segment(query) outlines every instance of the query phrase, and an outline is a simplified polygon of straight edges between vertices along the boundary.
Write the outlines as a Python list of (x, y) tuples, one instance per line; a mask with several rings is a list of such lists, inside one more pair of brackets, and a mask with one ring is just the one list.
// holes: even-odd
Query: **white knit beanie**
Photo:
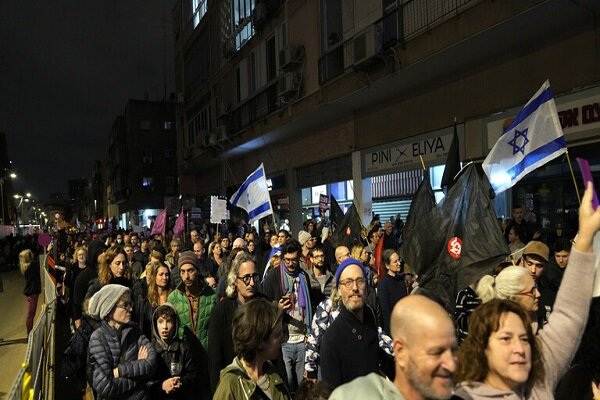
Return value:
[(109, 284), (104, 286), (97, 292), (93, 295), (89, 303), (88, 312), (90, 316), (104, 320), (110, 313), (124, 293), (128, 293), (130, 289), (124, 286), (116, 284)]
[(311, 234), (309, 232), (302, 230), (298, 232), (298, 240), (301, 246), (302, 245), (303, 245), (311, 238)]

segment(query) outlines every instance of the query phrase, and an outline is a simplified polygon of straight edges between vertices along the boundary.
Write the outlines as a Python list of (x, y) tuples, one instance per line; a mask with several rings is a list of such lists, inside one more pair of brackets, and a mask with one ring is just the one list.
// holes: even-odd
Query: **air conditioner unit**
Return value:
[(267, 7), (265, 3), (266, 2), (260, 1), (255, 5), (255, 7), (252, 12), (252, 22), (255, 28), (259, 28), (261, 26), (267, 21), (268, 17)]
[(289, 46), (284, 48), (279, 51), (279, 66), (281, 70), (288, 70), (295, 67), (299, 65), (303, 62), (303, 58), (304, 52), (302, 46)]
[(368, 61), (378, 54), (382, 48), (382, 41), (381, 28), (379, 24), (374, 24), (357, 35), (353, 40), (353, 65), (357, 66)]
[(279, 75), (278, 88), (278, 96), (285, 96), (293, 93), (297, 91), (298, 87), (298, 80), (296, 72), (286, 72)]

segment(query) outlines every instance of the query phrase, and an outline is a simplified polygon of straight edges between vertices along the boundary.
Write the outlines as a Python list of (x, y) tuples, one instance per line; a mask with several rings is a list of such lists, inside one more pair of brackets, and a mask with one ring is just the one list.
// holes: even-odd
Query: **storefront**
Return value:
[[(523, 207), (524, 215), (535, 214), (536, 222), (542, 229), (546, 240), (550, 243), (557, 237), (561, 236), (571, 238), (576, 234), (578, 219), (577, 213), (579, 202), (567, 158), (562, 156), (529, 174), (512, 188), (496, 198), (496, 211), (499, 217), (511, 218), (510, 209), (517, 204)], [(586, 158), (590, 163), (596, 188), (600, 186), (600, 85), (555, 98), (558, 113), (568, 147), (569, 154), (580, 195), (583, 195), (583, 185), (576, 159), (578, 157)], [(484, 120), (487, 131), (487, 146), (490, 150), (505, 127), (520, 110), (516, 108), (501, 114), (497, 114)]]

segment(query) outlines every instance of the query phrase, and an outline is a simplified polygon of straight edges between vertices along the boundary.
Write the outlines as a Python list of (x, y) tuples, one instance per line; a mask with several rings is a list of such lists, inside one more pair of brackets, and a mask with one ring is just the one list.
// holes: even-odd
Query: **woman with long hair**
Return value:
[(104, 286), (108, 284), (119, 284), (130, 288), (132, 287), (132, 283), (130, 279), (130, 272), (127, 265), (127, 256), (122, 247), (115, 247), (106, 250), (98, 269), (98, 277), (92, 281), (90, 283), (86, 296), (86, 298), (90, 298), (99, 290)]
[(533, 331), (528, 313), (524, 308), (515, 302), (508, 300), (493, 299), (477, 308), (470, 317), (469, 334), (458, 352), (458, 368), (454, 376), (459, 383), (456, 394), (459, 398), (472, 399), (483, 399), (495, 397), (513, 399), (523, 399), (530, 398), (535, 385), (543, 383), (545, 375), (542, 350)]
[[(208, 256), (206, 260), (206, 267), (209, 273), (215, 274), (219, 271), (219, 267), (221, 267), (225, 260), (222, 256), (221, 247), (220, 243), (218, 241), (214, 241), (209, 244), (208, 250)], [(221, 278), (221, 276), (218, 277)]]
[(147, 265), (145, 271), (146, 272), (145, 281), (147, 288), (146, 290), (139, 288), (142, 280), (134, 284), (134, 314), (139, 324), (141, 330), (147, 337), (151, 337), (152, 329), (152, 317), (155, 310), (161, 305), (167, 302), (168, 296), (172, 290), (170, 276), (170, 270), (168, 266), (160, 261), (156, 260), (152, 260)]
[[(594, 210), (592, 203), (593, 186), (590, 182), (587, 187), (579, 209), (579, 229), (557, 297), (554, 308), (547, 324), (541, 329), (535, 324), (527, 323), (526, 330), (536, 334), (543, 353), (543, 371), (533, 371), (538, 368), (534, 363), (527, 379), (518, 386), (515, 395), (519, 398), (547, 399), (552, 398), (558, 382), (567, 369), (574, 356), (588, 318), (593, 291), (595, 270), (593, 265), (598, 261), (592, 250), (593, 237), (600, 228), (600, 208)], [(524, 267), (508, 267), (501, 271), (497, 277), (485, 276), (479, 281), (476, 290), (483, 303), (491, 302), (490, 298), (511, 300), (519, 305), (533, 317), (538, 307), (539, 292), (534, 280)], [(473, 380), (465, 370), (459, 377), (466, 381)], [(480, 349), (484, 345), (489, 348), (479, 335), (474, 340), (478, 340)], [(471, 339), (473, 321), (469, 320), (469, 335), (467, 340)], [(519, 356), (516, 362), (527, 365), (527, 360)], [(539, 373), (540, 378), (531, 382), (530, 377)], [(498, 331), (498, 326), (494, 326), (492, 332)], [(506, 390), (496, 385), (494, 389)]]
[(38, 298), (41, 291), (41, 283), (39, 262), (36, 261), (34, 254), (30, 249), (20, 251), (19, 256), (19, 262), (20, 270), (25, 279), (25, 287), (22, 293), (27, 297), (28, 307), (26, 321), (27, 335), (32, 329), (37, 307)]

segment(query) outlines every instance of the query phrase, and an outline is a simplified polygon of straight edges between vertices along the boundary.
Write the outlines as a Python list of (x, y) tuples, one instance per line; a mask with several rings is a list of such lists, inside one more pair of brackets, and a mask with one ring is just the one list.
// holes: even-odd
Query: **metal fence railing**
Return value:
[[(54, 355), (56, 302), (56, 292), (54, 284), (46, 268), (41, 268), (43, 295), (39, 297), (45, 302), (41, 307), (41, 313), (28, 337), (28, 343), (24, 360), (7, 396), (7, 400), (20, 400), (39, 399), (52, 400), (54, 396), (54, 373), (55, 359)], [(45, 257), (41, 257), (40, 265), (44, 266)]]
[[(481, 2), (481, 0), (404, 0), (398, 2), (397, 6), (387, 8), (382, 18), (373, 23), (379, 35), (378, 40), (380, 49), (384, 49), (400, 43), (406, 43), (459, 14)], [(329, 49), (319, 60), (319, 83), (323, 84), (343, 74), (352, 65), (347, 62), (348, 55), (343, 53), (353, 47), (345, 45)], [(344, 42), (351, 44), (355, 37)]]

